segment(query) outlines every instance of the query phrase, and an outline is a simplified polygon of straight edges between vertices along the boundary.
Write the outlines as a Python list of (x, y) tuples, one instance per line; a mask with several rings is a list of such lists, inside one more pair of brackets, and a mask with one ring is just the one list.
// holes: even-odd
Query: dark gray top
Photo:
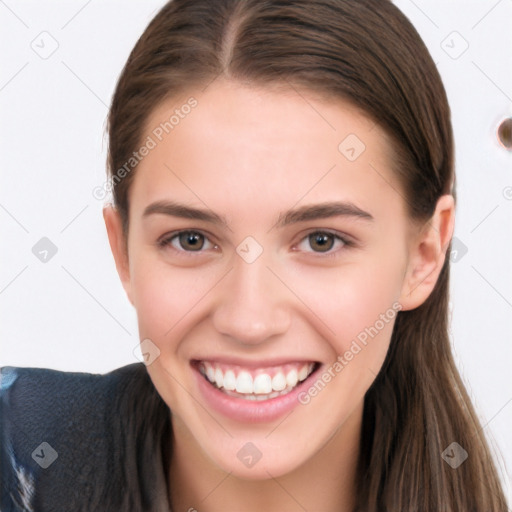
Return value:
[(168, 512), (167, 468), (170, 455), (172, 434), (170, 410), (157, 393), (143, 363), (134, 363), (103, 375), (54, 371), (46, 369), (5, 367), (0, 370), (0, 479), (1, 483), (0, 512), (22, 511), (45, 512), (62, 511), (147, 511)]

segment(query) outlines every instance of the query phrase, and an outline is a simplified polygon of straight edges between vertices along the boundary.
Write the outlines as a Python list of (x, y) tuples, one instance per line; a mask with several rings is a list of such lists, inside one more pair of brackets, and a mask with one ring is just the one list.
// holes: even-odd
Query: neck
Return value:
[(283, 511), (291, 512), (309, 510), (321, 510), (325, 512), (352, 512), (355, 507), (355, 487), (362, 416), (362, 403), (323, 447), (312, 457), (290, 473), (276, 478), (272, 476), (269, 468), (269, 478), (262, 480), (250, 480), (238, 478), (231, 473), (227, 473), (212, 462), (197, 445), (187, 429), (181, 424), (177, 418), (173, 417), (173, 448), (169, 476), (170, 498), (173, 512), (221, 512), (241, 511), (248, 512), (265, 510), (266, 512)]

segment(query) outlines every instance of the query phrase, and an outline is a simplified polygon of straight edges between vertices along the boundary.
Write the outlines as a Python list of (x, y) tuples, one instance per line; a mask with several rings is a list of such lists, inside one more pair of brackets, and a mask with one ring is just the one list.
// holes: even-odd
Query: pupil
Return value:
[(203, 247), (204, 243), (204, 237), (198, 233), (194, 233), (188, 232), (190, 233), (182, 233), (179, 238), (180, 240), (180, 245), (185, 249), (195, 251), (199, 250)]
[(330, 250), (333, 246), (334, 241), (332, 235), (324, 233), (320, 233), (316, 234), (312, 234), (309, 238), (311, 247), (316, 251), (321, 252), (325, 252)]

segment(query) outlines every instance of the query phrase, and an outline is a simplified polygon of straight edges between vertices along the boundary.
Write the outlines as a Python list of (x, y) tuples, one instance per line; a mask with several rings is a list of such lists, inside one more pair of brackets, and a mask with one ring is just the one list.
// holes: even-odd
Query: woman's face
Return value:
[(140, 161), (129, 194), (129, 273), (123, 282), (137, 313), (141, 340), (148, 359), (148, 371), (160, 395), (171, 408), (176, 437), (224, 470), (246, 478), (264, 478), (286, 474), (318, 455), (329, 440), (343, 450), (352, 450), (360, 428), (364, 395), (383, 365), (397, 312), (407, 308), (405, 282), (411, 229), (400, 187), (391, 170), (388, 144), (381, 129), (344, 102), (321, 101), (305, 91), (257, 89), (217, 80), (187, 104), (188, 98), (166, 102), (151, 114), (143, 140), (148, 150), (139, 152)]

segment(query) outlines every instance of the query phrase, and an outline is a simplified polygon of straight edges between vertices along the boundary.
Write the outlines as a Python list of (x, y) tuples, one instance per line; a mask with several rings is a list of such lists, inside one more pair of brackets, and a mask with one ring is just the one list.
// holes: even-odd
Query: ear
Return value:
[(123, 232), (121, 216), (117, 209), (113, 206), (108, 204), (103, 207), (103, 216), (105, 223), (110, 246), (115, 262), (117, 271), (125, 291), (130, 302), (134, 305), (131, 294), (131, 287), (127, 241)]
[(409, 260), (403, 284), (400, 300), (404, 310), (411, 310), (423, 304), (434, 288), (445, 261), (447, 249), (453, 235), (455, 216), (454, 198), (450, 195), (443, 195), (438, 200), (435, 211), (432, 217), (423, 227), (420, 233), (416, 236), (409, 249)]

